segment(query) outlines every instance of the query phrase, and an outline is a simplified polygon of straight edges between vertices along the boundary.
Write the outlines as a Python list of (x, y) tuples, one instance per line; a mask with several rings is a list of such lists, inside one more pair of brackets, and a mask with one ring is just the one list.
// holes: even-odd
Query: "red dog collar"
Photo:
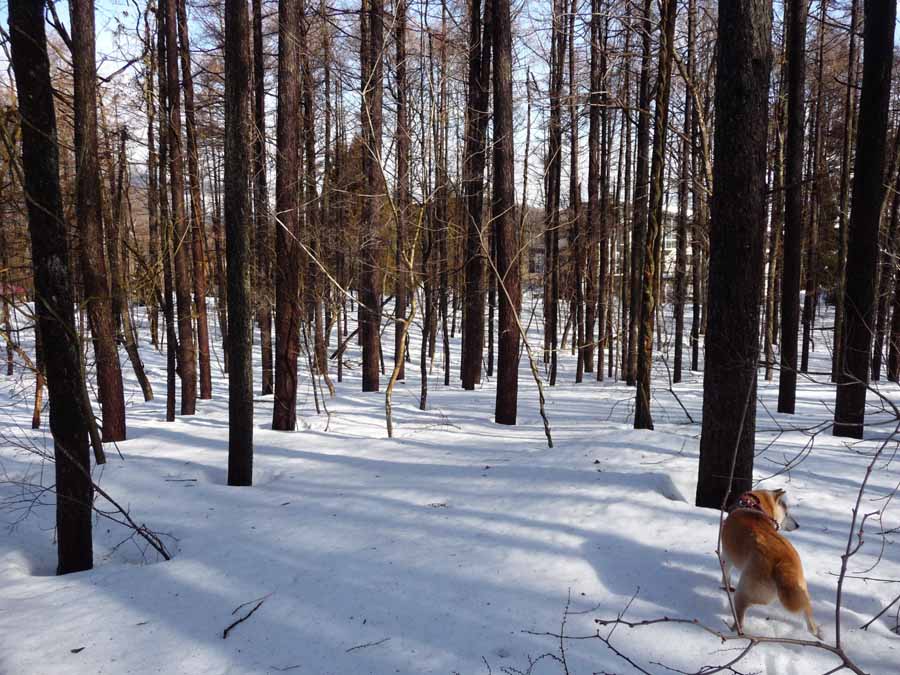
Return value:
[(747, 509), (756, 511), (762, 514), (772, 522), (776, 530), (780, 530), (780, 525), (775, 519), (765, 512), (758, 496), (749, 491), (742, 494), (729, 512), (739, 509)]

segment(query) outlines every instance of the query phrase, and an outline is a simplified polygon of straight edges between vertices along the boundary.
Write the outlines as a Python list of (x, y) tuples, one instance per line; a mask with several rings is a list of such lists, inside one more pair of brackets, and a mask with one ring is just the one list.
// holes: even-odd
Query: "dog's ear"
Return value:
[(773, 491), (776, 501), (781, 501), (783, 497), (784, 497), (786, 493), (785, 490), (781, 489), (777, 489)]

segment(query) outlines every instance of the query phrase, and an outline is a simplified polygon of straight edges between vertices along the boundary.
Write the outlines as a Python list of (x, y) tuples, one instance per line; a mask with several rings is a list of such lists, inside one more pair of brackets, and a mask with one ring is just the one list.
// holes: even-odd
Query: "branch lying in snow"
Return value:
[(271, 592), (256, 600), (252, 600), (241, 604), (234, 609), (231, 614), (234, 615), (242, 608), (256, 601), (256, 603), (252, 609), (246, 614), (233, 622), (223, 630), (223, 639), (227, 638), (230, 631), (241, 623), (245, 621), (257, 611), (265, 601), (267, 599), (273, 594)]
[[(682, 671), (659, 662), (650, 662), (650, 665), (658, 666), (669, 672), (681, 673), (681, 675), (710, 675), (723, 672), (739, 673), (736, 667), (756, 646), (767, 643), (811, 648), (828, 652), (840, 660), (840, 665), (830, 673), (846, 669), (858, 675), (867, 674), (851, 660), (841, 647), (814, 640), (759, 636), (745, 633), (741, 635), (726, 633), (708, 626), (695, 619), (689, 619), (665, 617), (636, 621), (628, 621), (624, 617), (637, 595), (637, 590), (614, 620), (594, 619), (599, 630), (589, 635), (566, 635), (565, 630), (566, 620), (570, 614), (577, 614), (570, 611), (568, 603), (565, 608), (560, 632), (542, 632), (522, 631), (529, 635), (552, 638), (559, 641), (559, 655), (547, 655), (560, 663), (564, 673), (569, 673), (564, 646), (567, 641), (599, 640), (616, 656), (627, 663), (636, 671), (645, 675), (654, 675), (626, 653), (615, 646), (611, 640), (618, 626), (633, 629), (667, 623), (694, 626), (719, 639), (722, 644), (735, 641), (747, 641), (737, 655), (725, 663), (718, 665), (705, 665), (694, 671)], [(602, 635), (599, 628), (610, 627), (609, 633)]]
[(382, 639), (377, 641), (360, 644), (347, 649), (344, 653), (349, 653), (357, 650), (380, 645), (392, 639), (390, 637), (386, 637)]
[[(171, 555), (161, 540), (160, 535), (143, 524), (138, 524), (131, 516), (128, 509), (124, 507), (102, 488), (87, 469), (80, 465), (64, 447), (58, 445), (56, 449), (63, 453), (69, 460), (91, 483), (94, 492), (107, 501), (114, 509), (106, 512), (97, 505), (96, 500), (90, 504), (92, 510), (98, 515), (132, 530), (135, 535), (145, 540), (147, 544), (166, 560), (171, 560)], [(31, 442), (30, 446), (23, 443), (14, 444), (48, 461), (55, 461), (54, 455), (43, 451)], [(36, 490), (38, 494), (37, 499), (42, 495), (48, 492), (55, 492), (54, 488), (25, 482), (18, 482), (21, 488)], [(5, 480), (9, 483), (17, 483), (17, 481)]]

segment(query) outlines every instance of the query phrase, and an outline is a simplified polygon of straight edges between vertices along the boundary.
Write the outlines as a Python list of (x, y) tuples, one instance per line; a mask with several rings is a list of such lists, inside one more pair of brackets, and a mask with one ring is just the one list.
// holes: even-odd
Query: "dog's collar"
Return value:
[(744, 493), (740, 496), (730, 512), (739, 509), (746, 509), (759, 512), (772, 522), (776, 530), (780, 530), (780, 525), (777, 520), (765, 512), (758, 496), (749, 491)]

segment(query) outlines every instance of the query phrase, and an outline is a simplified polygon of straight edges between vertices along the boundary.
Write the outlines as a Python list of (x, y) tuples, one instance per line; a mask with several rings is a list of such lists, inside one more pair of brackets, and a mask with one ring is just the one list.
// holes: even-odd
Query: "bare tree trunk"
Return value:
[(893, 44), (896, 9), (895, 3), (866, 2), (865, 6), (863, 79), (860, 99), (859, 128), (853, 186), (853, 207), (850, 215), (844, 304), (845, 310), (842, 345), (844, 367), (839, 373), (833, 431), (834, 436), (862, 438), (875, 306), (875, 278), (878, 256), (878, 233), (884, 189), (883, 183), (888, 110), (893, 59)]
[(851, 0), (851, 18), (848, 57), (847, 81), (844, 105), (844, 131), (842, 148), (839, 201), (839, 222), (837, 263), (838, 267), (835, 312), (834, 344), (832, 355), (832, 381), (837, 382), (843, 369), (843, 355), (842, 342), (844, 318), (845, 314), (844, 297), (846, 278), (848, 231), (847, 226), (849, 211), (850, 175), (851, 152), (855, 123), (857, 59), (858, 0)]
[(610, 115), (611, 101), (608, 91), (608, 55), (609, 17), (604, 18), (603, 41), (601, 52), (601, 81), (604, 92), (602, 98), (601, 118), (599, 219), (600, 259), (598, 289), (598, 327), (596, 380), (602, 381), (604, 364), (603, 349), (607, 350), (606, 368), (609, 372), (612, 367), (613, 303), (613, 257), (615, 252), (612, 246), (614, 229), (610, 216), (610, 205), (609, 201), (612, 146), (611, 123)]
[(275, 323), (275, 365), (274, 402), (272, 428), (276, 430), (291, 431), (296, 428), (296, 406), (298, 371), (299, 333), (300, 312), (299, 305), (300, 250), (298, 244), (298, 204), (300, 113), (299, 3), (304, 0), (279, 0), (278, 100), (276, 138), (276, 210), (279, 220), (276, 228), (275, 245), (275, 282), (276, 300)]
[(249, 195), (249, 160), (248, 144), (251, 121), (249, 106), (251, 69), (249, 59), (249, 19), (245, 0), (226, 0), (225, 7), (225, 218), (228, 289), (229, 353), (229, 439), (228, 484), (234, 486), (252, 485), (253, 447), (252, 301), (251, 294), (251, 207)]
[(167, 36), (165, 12), (159, 11), (157, 15), (157, 39), (159, 94), (160, 111), (159, 120), (159, 166), (160, 232), (161, 264), (163, 268), (164, 296), (164, 313), (166, 333), (167, 388), (166, 411), (166, 421), (175, 421), (175, 408), (178, 343), (177, 341), (174, 304), (174, 284), (172, 272), (172, 220), (169, 205), (168, 173), (169, 155), (168, 102), (168, 85), (167, 68), (162, 65), (166, 62), (166, 44)]
[(775, 105), (774, 118), (774, 132), (775, 138), (773, 180), (773, 203), (770, 224), (770, 237), (768, 257), (768, 271), (765, 312), (765, 334), (764, 338), (765, 380), (772, 381), (775, 360), (774, 345), (777, 332), (778, 276), (781, 266), (781, 236), (784, 223), (784, 181), (783, 174), (784, 154), (783, 131), (783, 110), (780, 101)]
[[(892, 310), (888, 352), (887, 377), (889, 381), (897, 382), (900, 378), (900, 281), (898, 281), (897, 266), (894, 258), (891, 258), (887, 270), (883, 271), (894, 284), (892, 291), (889, 286), (886, 292), (892, 296)], [(892, 245), (889, 253), (894, 257), (898, 252), (898, 246), (900, 238), (900, 172), (898, 172), (894, 184), (894, 193), (892, 198), (890, 228)]]
[(404, 321), (409, 303), (408, 292), (415, 293), (415, 288), (408, 289), (410, 281), (405, 270), (407, 263), (406, 256), (414, 255), (412, 251), (407, 251), (407, 224), (410, 201), (410, 137), (407, 96), (407, 58), (406, 43), (407, 21), (407, 0), (397, 0), (395, 36), (396, 48), (396, 91), (397, 121), (396, 126), (397, 172), (395, 195), (397, 214), (397, 234), (395, 266), (397, 270), (395, 285), (395, 342), (394, 357), (395, 367), (399, 367), (397, 380), (405, 380), (405, 341), (403, 335)]
[(512, 97), (512, 50), (510, 4), (509, 0), (492, 0), (494, 118), (493, 123), (493, 171), (492, 214), (497, 240), (497, 271), (499, 275), (499, 334), (497, 391), (494, 422), (513, 426), (516, 422), (518, 385), (519, 344), (518, 320), (520, 285), (518, 250), (514, 213), (515, 202)]
[(814, 326), (818, 291), (817, 266), (820, 221), (825, 210), (824, 201), (825, 180), (823, 176), (825, 169), (822, 163), (822, 147), (823, 143), (822, 120), (824, 113), (823, 69), (824, 65), (824, 23), (826, 19), (827, 4), (826, 0), (822, 0), (818, 31), (817, 98), (815, 116), (813, 146), (813, 170), (814, 180), (812, 184), (809, 220), (809, 233), (807, 239), (806, 278), (803, 312), (803, 332), (800, 370), (805, 374), (808, 370), (809, 354)]
[[(212, 224), (217, 290), (217, 306), (219, 326), (222, 342), (222, 350), (227, 356), (228, 350), (227, 297), (227, 286), (224, 262), (224, 240), (222, 228), (220, 189), (221, 181), (219, 174), (219, 163), (215, 160), (219, 153), (214, 153), (211, 163), (211, 172), (213, 187), (213, 203)], [(228, 374), (228, 361), (226, 357), (223, 361), (223, 371)]]
[(123, 384), (116, 344), (111, 300), (107, 283), (106, 267), (103, 249), (100, 171), (98, 157), (94, 15), (93, 3), (85, 0), (73, 0), (70, 6), (74, 89), (76, 184), (76, 213), (80, 237), (81, 269), (89, 315), (97, 372), (97, 382), (102, 414), (102, 441), (120, 441), (126, 439), (126, 423)]
[[(878, 307), (871, 366), (871, 377), (874, 382), (880, 380), (886, 329), (888, 324), (889, 307), (894, 281), (894, 273), (897, 250), (898, 224), (897, 210), (898, 206), (898, 193), (895, 192), (891, 200), (892, 206), (889, 226), (884, 234), (884, 245), (879, 257), (879, 279), (877, 297), (877, 303)], [(895, 140), (895, 146), (900, 144), (900, 133)], [(892, 181), (897, 187), (897, 179)]]
[(185, 100), (185, 123), (187, 143), (189, 186), (191, 201), (191, 246), (194, 300), (196, 309), (197, 350), (199, 359), (200, 399), (212, 399), (212, 394), (209, 339), (206, 298), (207, 294), (207, 280), (204, 249), (206, 240), (201, 195), (202, 187), (199, 166), (199, 156), (195, 116), (193, 76), (191, 69), (189, 35), (185, 4), (185, 0), (178, 0), (178, 25), (182, 72), (182, 84)]
[[(588, 208), (587, 217), (589, 232), (588, 275), (588, 292), (584, 342), (591, 342), (590, 348), (584, 346), (582, 359), (584, 370), (594, 371), (593, 327), (595, 315), (599, 314), (599, 334), (605, 330), (603, 312), (596, 309), (606, 307), (604, 296), (606, 278), (606, 231), (602, 229), (606, 222), (605, 216), (602, 212), (600, 193), (601, 187), (602, 131), (601, 109), (606, 100), (605, 94), (601, 93), (605, 77), (606, 56), (605, 51), (605, 39), (602, 28), (602, 0), (592, 0), (591, 33), (590, 96), (588, 152), (589, 156), (588, 177)], [(602, 379), (604, 358), (602, 344), (598, 342), (596, 350), (596, 367), (597, 379)], [(598, 272), (597, 244), (602, 248)]]
[(379, 193), (381, 183), (378, 165), (381, 159), (383, 76), (383, 0), (368, 0), (361, 13), (361, 22), (366, 23), (367, 39), (361, 47), (366, 53), (366, 67), (362, 73), (363, 102), (361, 114), (365, 147), (363, 153), (363, 170), (366, 186), (366, 196), (362, 201), (361, 230), (365, 238), (361, 253), (359, 280), (359, 299), (361, 311), (360, 335), (362, 344), (362, 391), (367, 392), (380, 391), (380, 370), (381, 276), (380, 271), (381, 243), (379, 233), (379, 222), (374, 195)]
[[(588, 97), (589, 113), (588, 154), (588, 184), (587, 241), (584, 255), (586, 270), (584, 277), (585, 292), (584, 329), (584, 338), (580, 356), (584, 372), (594, 372), (595, 348), (593, 334), (599, 297), (598, 258), (598, 247), (601, 237), (599, 220), (595, 220), (594, 215), (599, 216), (599, 195), (594, 195), (593, 191), (599, 192), (599, 176), (601, 120), (600, 111), (604, 99), (601, 93), (604, 79), (605, 44), (600, 13), (603, 7), (602, 0), (592, 0), (590, 30), (590, 92)], [(575, 381), (580, 381), (577, 372)]]
[(181, 90), (178, 71), (178, 53), (176, 0), (166, 0), (166, 62), (168, 93), (168, 121), (171, 210), (175, 238), (173, 242), (175, 271), (174, 279), (177, 302), (179, 348), (179, 364), (182, 386), (181, 415), (194, 415), (196, 405), (197, 387), (196, 358), (192, 317), (190, 242), (185, 214), (183, 152), (181, 129)]
[(159, 250), (160, 234), (158, 173), (155, 134), (156, 117), (154, 83), (156, 77), (157, 53), (153, 46), (149, 20), (149, 12), (144, 12), (144, 38), (148, 48), (147, 60), (148, 66), (145, 75), (145, 91), (147, 122), (148, 171), (148, 180), (147, 203), (149, 238), (148, 255), (151, 268), (148, 310), (152, 347), (159, 349), (159, 307), (157, 298), (161, 296), (159, 285), (160, 254)]
[[(124, 208), (125, 192), (128, 180), (126, 151), (127, 129), (123, 126), (119, 131), (118, 166), (114, 183), (112, 216), (108, 223), (107, 239), (109, 243), (113, 296), (113, 309), (121, 321), (119, 339), (124, 345), (133, 370), (141, 388), (145, 402), (153, 399), (152, 388), (145, 372), (136, 341), (136, 334), (133, 328), (128, 298), (127, 277), (127, 259), (123, 256), (128, 247), (123, 247), (122, 230), (125, 225)], [(120, 261), (120, 250), (123, 254)]]
[(716, 72), (716, 123), (714, 149), (714, 189), (711, 206), (710, 253), (710, 298), (705, 350), (703, 413), (696, 505), (709, 508), (721, 508), (729, 495), (739, 495), (752, 486), (756, 408), (756, 387), (759, 350), (759, 304), (762, 287), (762, 259), (766, 214), (766, 171), (769, 79), (771, 64), (771, 3), (761, 0), (749, 0), (745, 2), (720, 4), (718, 22), (719, 45)]
[[(488, 274), (488, 345), (487, 376), (491, 378), (494, 374), (495, 348), (495, 317), (497, 313), (497, 280), (495, 274)], [(491, 224), (488, 235), (489, 239), (490, 258), (494, 267), (497, 264), (495, 227)]]
[(560, 258), (559, 251), (561, 171), (562, 167), (562, 129), (561, 124), (562, 92), (568, 32), (565, 17), (567, 8), (564, 0), (553, 0), (553, 31), (549, 80), (549, 90), (550, 108), (546, 175), (545, 236), (546, 283), (548, 287), (545, 293), (546, 302), (544, 308), (545, 336), (545, 352), (549, 353), (550, 372), (549, 383), (552, 387), (556, 383), (558, 364), (558, 331), (560, 288)]
[[(692, 319), (690, 335), (691, 351), (691, 371), (699, 371), (700, 336), (702, 328), (702, 318), (701, 314), (705, 296), (704, 289), (703, 263), (704, 251), (703, 239), (706, 235), (707, 198), (702, 177), (706, 173), (700, 170), (700, 165), (708, 159), (703, 134), (701, 113), (708, 112), (706, 106), (700, 107), (699, 96), (695, 101), (692, 131), (692, 173), (694, 177), (692, 188), (691, 264), (692, 270), (691, 288), (692, 302)], [(688, 33), (688, 67), (692, 85), (697, 82), (696, 36), (697, 28), (697, 9), (696, 0), (689, 0)]]
[(37, 318), (44, 346), (44, 358), (50, 402), (50, 428), (54, 443), (56, 509), (57, 575), (92, 569), (91, 517), (93, 493), (88, 442), (88, 421), (82, 406), (74, 404), (85, 396), (81, 354), (75, 331), (73, 295), (70, 276), (65, 222), (60, 191), (56, 119), (44, 23), (44, 3), (30, 0), (10, 0), (9, 5), (9, 31), (20, 116), (24, 122), (21, 127), (24, 186), (31, 242)]
[(324, 340), (324, 323), (322, 315), (323, 301), (323, 290), (319, 265), (322, 258), (321, 236), (320, 227), (321, 217), (319, 199), (317, 191), (315, 117), (314, 101), (315, 94), (308, 49), (309, 20), (301, 2), (300, 13), (301, 17), (300, 38), (303, 116), (303, 134), (305, 161), (303, 165), (305, 194), (303, 199), (307, 240), (312, 256), (307, 257), (308, 262), (305, 289), (309, 319), (314, 334), (313, 341), (313, 362), (317, 374), (324, 377), (331, 391), (331, 386), (327, 371), (327, 355)]
[(481, 370), (484, 347), (484, 325), (485, 295), (484, 280), (486, 255), (489, 255), (488, 241), (483, 228), (483, 200), (486, 157), (485, 136), (489, 117), (491, 37), (489, 0), (484, 9), (484, 23), (481, 17), (481, 0), (472, 0), (470, 7), (469, 62), (463, 187), (465, 203), (466, 241), (465, 260), (465, 309), (463, 331), (464, 348), (462, 355), (462, 388), (470, 390), (481, 382)]
[(266, 168), (266, 114), (261, 0), (252, 0), (253, 19), (253, 81), (254, 89), (253, 122), (253, 184), (255, 251), (256, 264), (255, 287), (256, 320), (259, 327), (262, 365), (261, 395), (273, 394), (274, 380), (272, 343), (272, 304), (271, 225)]
[(787, 56), (788, 88), (787, 106), (788, 110), (785, 188), (786, 195), (785, 212), (782, 298), (781, 305), (781, 350), (778, 407), (779, 412), (793, 414), (795, 410), (797, 371), (797, 348), (799, 313), (800, 268), (803, 225), (802, 216), (802, 188), (804, 128), (805, 36), (806, 32), (807, 6), (805, 0), (791, 0), (787, 13), (789, 23)]
[(657, 299), (657, 272), (660, 261), (661, 238), (663, 234), (663, 180), (672, 64), (674, 50), (675, 0), (665, 0), (661, 6), (661, 29), (659, 59), (656, 89), (656, 108), (654, 118), (654, 137), (650, 187), (650, 214), (646, 236), (644, 240), (642, 298), (640, 309), (640, 327), (637, 349), (637, 389), (634, 424), (635, 429), (654, 429), (650, 405), (653, 341), (653, 333)]
[(7, 238), (7, 222), (0, 222), (0, 287), (5, 288), (0, 294), (0, 322), (2, 322), (2, 329), (5, 333), (4, 338), (6, 349), (5, 368), (6, 376), (11, 377), (14, 373), (14, 356), (16, 345), (11, 319), (11, 308), (15, 311), (14, 301), (17, 296), (10, 284), (8, 243)]
[(651, 48), (651, 0), (644, 0), (644, 5), (640, 20), (642, 43), (642, 53), (638, 103), (637, 162), (635, 174), (634, 201), (632, 215), (631, 290), (628, 338), (629, 354), (625, 376), (627, 384), (634, 385), (636, 381), (638, 342), (637, 337), (642, 291), (643, 258), (646, 245), (646, 236), (648, 213), (649, 153), (650, 149), (649, 123)]
[(582, 382), (584, 369), (584, 344), (586, 340), (584, 326), (584, 274), (586, 242), (590, 240), (590, 232), (584, 233), (581, 222), (581, 186), (579, 178), (579, 134), (578, 91), (575, 64), (575, 18), (577, 11), (577, 1), (571, 0), (569, 16), (569, 92), (570, 145), (569, 207), (571, 222), (569, 244), (570, 258), (572, 266), (572, 303), (575, 311), (569, 317), (574, 321), (572, 347), (574, 352), (577, 348), (576, 371), (576, 382)]
[(449, 121), (448, 116), (447, 81), (448, 77), (447, 58), (447, 14), (446, 1), (442, 0), (442, 25), (439, 56), (440, 64), (440, 86), (436, 123), (435, 136), (438, 140), (436, 155), (436, 192), (435, 196), (438, 233), (438, 246), (439, 282), (438, 286), (444, 372), (444, 386), (450, 386), (450, 352), (448, 318), (449, 270), (449, 238), (450, 234), (449, 205), (448, 138)]
[(684, 131), (680, 151), (680, 176), (678, 186), (678, 205), (675, 270), (674, 277), (674, 316), (675, 332), (674, 355), (672, 379), (673, 384), (681, 382), (682, 378), (683, 358), (684, 315), (686, 298), (687, 274), (688, 191), (690, 156), (690, 135), (693, 124), (692, 117), (692, 99), (686, 92), (684, 115)]
[[(622, 250), (620, 259), (621, 281), (620, 308), (620, 352), (619, 357), (623, 378), (628, 370), (628, 360), (630, 353), (629, 336), (631, 285), (632, 278), (631, 265), (633, 258), (632, 250), (633, 244), (630, 236), (632, 192), (632, 135), (630, 117), (631, 111), (629, 105), (631, 95), (630, 72), (630, 55), (622, 64), (623, 73), (622, 98), (624, 102), (622, 130), (625, 151), (624, 164), (624, 201), (621, 205), (622, 211)], [(629, 54), (632, 30), (625, 30), (625, 53)], [(630, 23), (632, 5), (628, 4), (626, 11), (626, 24)]]

